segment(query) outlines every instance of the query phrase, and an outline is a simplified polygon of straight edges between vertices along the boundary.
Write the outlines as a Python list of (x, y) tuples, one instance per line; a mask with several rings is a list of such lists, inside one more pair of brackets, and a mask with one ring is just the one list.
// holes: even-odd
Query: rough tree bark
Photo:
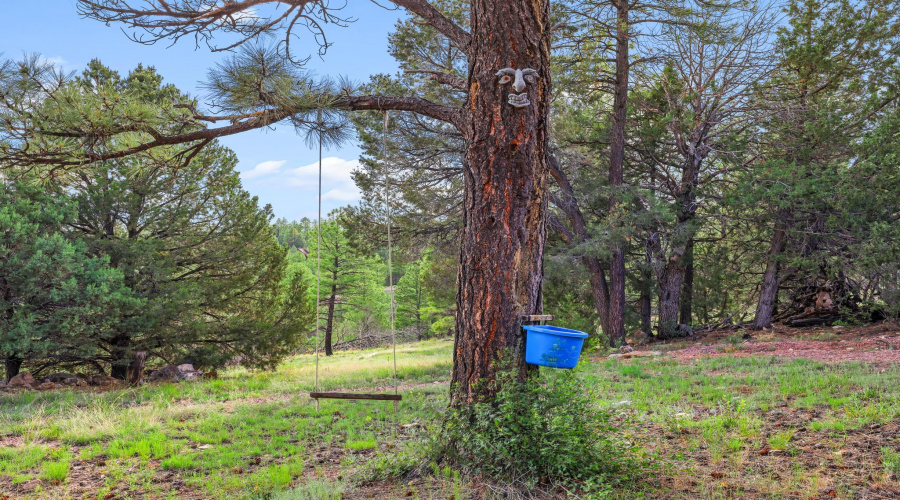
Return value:
[(692, 315), (693, 295), (694, 267), (694, 247), (695, 243), (693, 237), (688, 241), (684, 258), (685, 262), (685, 270), (684, 279), (682, 285), (680, 313), (680, 323), (689, 326), (693, 323)]
[(652, 339), (652, 301), (653, 277), (652, 269), (654, 241), (659, 238), (655, 233), (649, 236), (645, 243), (645, 267), (641, 272), (641, 294), (640, 298), (641, 310), (641, 329), (645, 336), (648, 340)]
[[(549, 0), (514, 2), (506, 0), (472, 0), (471, 5), (471, 39), (469, 64), (466, 136), (468, 145), (466, 156), (464, 210), (458, 278), (456, 331), (451, 403), (457, 405), (488, 398), (495, 394), (494, 380), (502, 358), (524, 378), (530, 370), (524, 361), (524, 337), (519, 319), (521, 315), (541, 313), (542, 260), (545, 241), (548, 173), (546, 157), (547, 129), (550, 89), (549, 44), (550, 21)], [(515, 93), (511, 84), (501, 84), (496, 72), (502, 68), (533, 69), (540, 75), (526, 86), (529, 106), (515, 107), (507, 102), (509, 95)]]
[[(559, 196), (550, 195), (552, 203), (564, 212), (571, 225), (571, 232), (564, 226), (553, 221), (552, 226), (564, 241), (570, 245), (583, 241), (588, 238), (587, 226), (582, 212), (578, 204), (573, 187), (557, 158), (553, 155), (548, 155), (548, 165), (550, 172), (561, 192)], [(603, 265), (598, 258), (587, 255), (582, 255), (581, 260), (588, 272), (593, 301), (599, 317), (602, 331), (607, 335), (611, 330), (609, 312), (609, 289)]]
[(775, 229), (769, 251), (767, 266), (763, 278), (760, 291), (760, 295), (752, 327), (755, 329), (770, 328), (772, 320), (779, 287), (779, 279), (780, 264), (778, 258), (783, 250), (785, 245), (786, 237), (786, 232), (783, 228), (779, 227)]
[[(629, 52), (628, 19), (630, 7), (629, 0), (617, 0), (615, 4), (617, 11), (615, 68), (615, 78), (610, 149), (609, 180), (612, 190), (610, 201), (610, 214), (616, 214), (620, 203), (618, 190), (624, 185), (625, 130), (627, 111), (627, 99), (629, 83)], [(610, 268), (610, 305), (609, 316), (610, 330), (608, 334), (611, 347), (616, 347), (625, 343), (624, 319), (625, 315), (625, 251), (623, 243), (613, 244)]]
[(336, 297), (337, 297), (336, 272), (333, 278), (335, 281), (332, 286), (331, 293), (328, 299), (328, 306), (324, 339), (324, 348), (326, 356), (331, 356), (333, 353), (333, 332), (334, 320)]
[(671, 256), (666, 264), (658, 274), (659, 293), (658, 306), (658, 338), (662, 340), (679, 336), (678, 329), (678, 316), (680, 308), (680, 298), (685, 268), (683, 262), (683, 253), (676, 253)]
[(127, 370), (126, 382), (130, 386), (136, 386), (141, 383), (148, 353), (145, 351), (140, 351), (135, 353), (134, 358)]
[(112, 360), (110, 370), (110, 376), (120, 380), (125, 380), (127, 375), (127, 370), (129, 365), (131, 341), (130, 337), (126, 334), (118, 334), (112, 341)]
[(7, 382), (13, 377), (19, 374), (22, 364), (24, 360), (20, 357), (13, 355), (7, 355), (4, 360), (5, 368), (5, 377)]

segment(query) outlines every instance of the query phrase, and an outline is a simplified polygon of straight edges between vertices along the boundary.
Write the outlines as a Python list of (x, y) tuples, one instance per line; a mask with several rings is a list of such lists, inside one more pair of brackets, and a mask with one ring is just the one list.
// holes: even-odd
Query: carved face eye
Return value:
[(527, 83), (532, 84), (533, 84), (535, 80), (533, 75), (526, 75), (524, 78)]
[(511, 81), (511, 77), (509, 75), (505, 75), (501, 77), (499, 81), (500, 84), (505, 84), (510, 82)]

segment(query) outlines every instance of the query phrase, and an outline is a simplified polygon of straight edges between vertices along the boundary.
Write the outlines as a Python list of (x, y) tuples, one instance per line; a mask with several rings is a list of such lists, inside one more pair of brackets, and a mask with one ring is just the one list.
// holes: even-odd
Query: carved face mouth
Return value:
[(508, 104), (515, 107), (520, 108), (528, 106), (531, 104), (528, 98), (526, 92), (521, 94), (509, 94), (508, 99)]

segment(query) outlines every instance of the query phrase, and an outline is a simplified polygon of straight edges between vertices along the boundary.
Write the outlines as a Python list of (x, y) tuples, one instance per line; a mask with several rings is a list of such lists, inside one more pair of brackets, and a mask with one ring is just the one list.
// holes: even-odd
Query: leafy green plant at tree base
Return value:
[(471, 473), (531, 489), (543, 485), (558, 485), (581, 491), (597, 493), (633, 479), (641, 467), (630, 445), (618, 440), (616, 428), (610, 423), (611, 415), (598, 409), (594, 403), (597, 399), (584, 388), (576, 374), (571, 371), (556, 372), (544, 371), (525, 382), (519, 382), (511, 371), (503, 371), (496, 382), (502, 387), (495, 400), (450, 410), (444, 422), (438, 455)]

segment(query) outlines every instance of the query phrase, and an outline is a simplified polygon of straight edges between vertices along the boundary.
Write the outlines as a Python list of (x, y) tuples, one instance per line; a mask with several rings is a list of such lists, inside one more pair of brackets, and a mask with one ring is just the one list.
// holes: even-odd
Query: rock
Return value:
[(91, 377), (89, 384), (92, 386), (107, 387), (119, 383), (119, 380), (113, 377), (105, 375), (99, 374)]
[[(178, 382), (184, 380), (189, 380), (198, 379), (203, 376), (204, 373), (194, 370), (192, 364), (185, 364), (181, 365), (168, 365), (153, 371), (147, 377), (149, 381), (156, 381), (169, 380), (174, 382)], [(190, 371), (186, 369), (190, 367)]]
[(0, 388), (3, 388), (7, 386), (7, 382), (5, 380), (1, 379), (0, 380)]
[(46, 381), (35, 387), (39, 390), (51, 390), (56, 388), (57, 386), (56, 384), (50, 381)]
[(87, 381), (80, 377), (73, 374), (61, 372), (62, 373), (54, 373), (47, 376), (45, 380), (57, 384), (61, 384), (73, 387), (84, 387), (88, 385)]
[(151, 381), (158, 381), (165, 380), (178, 381), (179, 377), (178, 376), (180, 372), (176, 365), (168, 365), (155, 370), (151, 371), (147, 377)]
[(676, 331), (680, 337), (689, 337), (694, 335), (694, 332), (690, 325), (683, 324), (677, 324)]
[(182, 380), (191, 380), (200, 379), (203, 375), (203, 373), (198, 371), (189, 371), (185, 372), (181, 372), (181, 376), (180, 374)]
[(16, 387), (31, 388), (35, 382), (34, 378), (28, 371), (20, 373), (9, 380), (7, 385), (10, 387)]
[(630, 346), (626, 344), (621, 346), (620, 345), (619, 351), (624, 354), (626, 353), (630, 353), (634, 351), (633, 347)]
[(53, 373), (46, 376), (45, 379), (52, 382), (57, 383), (65, 383), (66, 380), (72, 378), (78, 378), (74, 375), (69, 373), (62, 372), (57, 373)]

